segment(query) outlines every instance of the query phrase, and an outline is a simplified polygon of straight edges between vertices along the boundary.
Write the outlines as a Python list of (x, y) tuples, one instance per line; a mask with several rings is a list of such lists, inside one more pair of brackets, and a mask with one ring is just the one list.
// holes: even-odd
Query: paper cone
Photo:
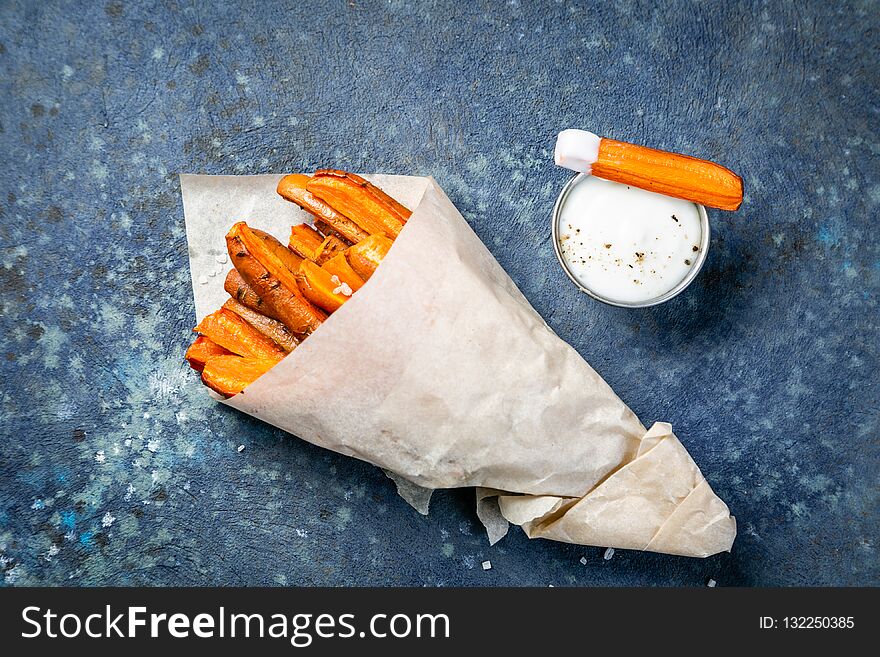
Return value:
[[(496, 491), (482, 496), (488, 502), (495, 494), (502, 517), (523, 526), (528, 535), (578, 543), (703, 556), (731, 548), (736, 526), (724, 503), (716, 497), (668, 425), (657, 424), (649, 433), (598, 374), (545, 324), (433, 180), (424, 178), (367, 176), (415, 211), (380, 267), (368, 283), (281, 363), (226, 403), (315, 444), (368, 461), (425, 488), (479, 487)], [(201, 316), (223, 303), (222, 278), (205, 285), (205, 267), (214, 274), (225, 231), (241, 218), (283, 239), (303, 215), (273, 193), (279, 176), (233, 177), (181, 176), (197, 312)]]

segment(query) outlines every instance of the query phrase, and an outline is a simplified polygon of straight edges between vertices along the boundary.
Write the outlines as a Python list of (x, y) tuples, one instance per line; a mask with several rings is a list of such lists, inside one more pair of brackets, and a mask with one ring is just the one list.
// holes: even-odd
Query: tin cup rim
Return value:
[(699, 249), (694, 263), (685, 277), (674, 287), (661, 295), (645, 300), (629, 302), (608, 298), (585, 286), (574, 276), (562, 253), (559, 241), (559, 225), (562, 208), (569, 193), (575, 185), (590, 174), (578, 173), (567, 182), (559, 194), (553, 209), (551, 230), (554, 250), (558, 260), (564, 272), (579, 290), (596, 300), (611, 306), (626, 308), (641, 308), (655, 306), (665, 302), (675, 297), (687, 288), (699, 273), (706, 260), (710, 241), (710, 228), (707, 210), (703, 205), (692, 203), (697, 209), (700, 220), (701, 234)]

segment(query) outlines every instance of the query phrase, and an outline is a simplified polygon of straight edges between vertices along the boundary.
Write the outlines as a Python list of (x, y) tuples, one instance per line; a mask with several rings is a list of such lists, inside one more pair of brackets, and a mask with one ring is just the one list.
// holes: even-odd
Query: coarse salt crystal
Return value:
[(237, 451), (238, 452), (240, 453), (244, 451), (245, 447), (246, 446), (242, 444), (238, 446)]
[(202, 285), (206, 285), (208, 283), (208, 279), (206, 276), (202, 275), (199, 279), (199, 283)]
[(604, 560), (608, 560), (612, 559), (613, 556), (615, 551), (614, 548), (608, 547), (610, 548), (607, 548), (603, 556)]
[(481, 565), (483, 570), (490, 570), (492, 567), (491, 561), (487, 560), (483, 561)]
[(345, 296), (350, 297), (353, 293), (352, 288), (346, 283), (342, 282), (338, 287), (334, 288), (333, 293), (336, 294), (342, 293)]
[(221, 264), (225, 264), (227, 262), (228, 258), (228, 257), (227, 253), (223, 252), (223, 253), (218, 254), (215, 258), (217, 262)]
[(582, 565), (586, 565), (587, 564), (587, 560), (586, 557), (581, 557), (579, 560)]
[(709, 579), (707, 585), (708, 587), (712, 588), (716, 587), (717, 582), (713, 579)]

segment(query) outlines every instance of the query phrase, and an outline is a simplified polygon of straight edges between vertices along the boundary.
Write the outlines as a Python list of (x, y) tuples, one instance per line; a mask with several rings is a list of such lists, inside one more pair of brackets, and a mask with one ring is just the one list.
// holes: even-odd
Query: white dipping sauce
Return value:
[(611, 301), (627, 303), (645, 302), (659, 297), (676, 287), (687, 275), (700, 255), (702, 231), (698, 207), (694, 203), (585, 175), (569, 191), (563, 203), (558, 220), (558, 236), (560, 251), (573, 277), (585, 288)]

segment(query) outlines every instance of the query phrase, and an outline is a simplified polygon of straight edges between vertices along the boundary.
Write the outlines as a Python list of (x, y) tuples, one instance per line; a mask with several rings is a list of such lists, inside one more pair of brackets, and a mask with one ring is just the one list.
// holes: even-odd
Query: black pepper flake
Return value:
[(694, 252), (698, 252), (699, 251), (699, 247), (696, 245), (695, 244), (692, 248), (693, 253)]
[(684, 262), (686, 265), (690, 265), (691, 263), (692, 262), (688, 259), (685, 259)]
[(674, 214), (670, 216), (674, 221), (678, 223), (679, 221), (677, 217)]
[(612, 246), (612, 244), (608, 243), (609, 244), (604, 244), (604, 246), (606, 249), (610, 249)]

